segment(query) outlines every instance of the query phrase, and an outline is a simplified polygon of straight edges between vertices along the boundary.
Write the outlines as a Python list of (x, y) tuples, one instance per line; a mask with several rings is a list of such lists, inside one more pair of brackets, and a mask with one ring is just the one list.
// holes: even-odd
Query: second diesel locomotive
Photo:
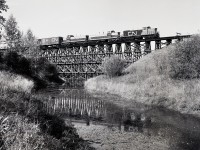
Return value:
[(132, 37), (142, 39), (150, 38), (155, 37), (159, 37), (159, 33), (157, 30), (157, 28), (145, 27), (141, 28), (143, 29), (137, 30), (126, 30), (121, 33), (120, 32), (110, 31), (106, 33), (100, 35), (94, 36), (90, 35), (80, 36), (68, 35), (65, 41), (62, 37), (58, 37), (48, 38), (40, 39), (38, 40), (38, 44), (42, 46), (53, 45), (59, 45), (63, 43), (70, 43), (79, 42), (94, 41), (105, 40), (116, 39), (125, 37), (126, 38)]

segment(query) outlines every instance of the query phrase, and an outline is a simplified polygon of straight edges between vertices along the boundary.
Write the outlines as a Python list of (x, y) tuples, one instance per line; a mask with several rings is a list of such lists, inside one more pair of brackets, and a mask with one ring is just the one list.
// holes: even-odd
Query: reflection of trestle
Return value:
[(105, 115), (106, 111), (105, 112), (104, 102), (99, 100), (94, 100), (82, 97), (79, 97), (75, 95), (72, 96), (71, 94), (66, 97), (65, 96), (61, 97), (50, 97), (49, 101), (44, 106), (44, 107), (49, 113), (54, 114), (65, 115), (69, 117), (78, 117), (84, 119), (84, 117), (89, 116), (90, 118), (97, 119), (101, 119), (106, 116)]

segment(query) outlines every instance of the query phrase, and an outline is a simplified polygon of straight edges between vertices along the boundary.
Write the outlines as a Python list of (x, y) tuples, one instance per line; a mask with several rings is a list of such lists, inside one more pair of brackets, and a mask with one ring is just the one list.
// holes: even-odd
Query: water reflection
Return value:
[(200, 122), (197, 118), (193, 118), (190, 116), (183, 115), (176, 112), (169, 111), (162, 108), (147, 108), (143, 109), (128, 107), (120, 107), (111, 103), (103, 96), (95, 96), (88, 94), (85, 90), (81, 89), (66, 89), (64, 90), (59, 90), (55, 92), (48, 95), (48, 102), (44, 104), (44, 108), (50, 113), (59, 115), (73, 122), (82, 122), (88, 126), (91, 124), (95, 124), (107, 126), (109, 128), (117, 127), (119, 131), (124, 132), (139, 132), (148, 136), (162, 136), (169, 139), (169, 149), (174, 150), (196, 150), (200, 149)]
[(59, 94), (61, 95), (53, 96), (49, 96), (49, 100), (47, 104), (44, 106), (49, 113), (62, 115), (64, 117), (68, 117), (76, 119), (85, 119), (89, 118), (91, 120), (101, 120), (105, 117), (106, 113), (105, 101), (97, 100), (92, 99), (89, 95), (85, 94), (85, 91), (83, 90), (68, 90), (67, 89), (66, 94), (62, 93)]
[(122, 108), (109, 102), (110, 101), (103, 100), (100, 98), (94, 97), (89, 94), (84, 91), (86, 90), (78, 89), (70, 90), (72, 89), (68, 90), (64, 90), (62, 91), (57, 95), (49, 95), (49, 98), (48, 103), (45, 104), (44, 107), (48, 112), (52, 114), (56, 114), (66, 118), (75, 119), (72, 121), (80, 120), (85, 121), (87, 125), (89, 125), (91, 121), (109, 126), (118, 126), (120, 130), (122, 125), (123, 127), (124, 125), (124, 130), (127, 131), (132, 131), (132, 129), (137, 127), (139, 131), (141, 131), (143, 127), (147, 127), (148, 126), (146, 125), (151, 123), (151, 118), (147, 118), (140, 113), (135, 112), (126, 108)]

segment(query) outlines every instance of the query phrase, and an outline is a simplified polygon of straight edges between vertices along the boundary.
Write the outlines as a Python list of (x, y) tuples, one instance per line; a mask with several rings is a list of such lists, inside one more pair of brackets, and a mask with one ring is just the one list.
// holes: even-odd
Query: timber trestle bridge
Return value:
[(122, 37), (115, 39), (108, 39), (92, 41), (78, 42), (74, 42), (68, 43), (64, 41), (59, 45), (52, 45), (40, 48), (38, 55), (46, 58), (52, 63), (56, 65), (59, 71), (60, 77), (66, 81), (66, 85), (72, 87), (79, 87), (83, 86), (83, 81), (89, 78), (102, 74), (101, 67), (100, 69), (101, 64), (105, 57), (109, 57), (113, 55), (116, 55), (126, 60), (128, 64), (132, 63), (136, 61), (145, 55), (152, 52), (154, 50), (160, 49), (173, 43), (177, 41), (181, 41), (185, 38), (188, 38), (192, 35), (183, 35), (181, 36), (176, 36), (153, 38), (139, 39), (132, 37)]

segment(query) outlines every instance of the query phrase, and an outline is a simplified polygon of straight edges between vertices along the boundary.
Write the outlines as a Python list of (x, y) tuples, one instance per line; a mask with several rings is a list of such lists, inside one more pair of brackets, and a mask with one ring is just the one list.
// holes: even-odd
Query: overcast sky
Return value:
[(112, 30), (121, 31), (131, 29), (139, 29), (145, 26), (157, 27), (162, 37), (163, 36), (167, 36), (176, 35), (176, 31), (185, 34), (200, 33), (200, 0), (6, 0), (9, 7), (9, 10), (3, 15), (7, 17), (12, 14), (16, 19), (21, 30), (25, 32), (29, 27), (38, 38), (60, 36), (65, 37), (69, 34), (77, 35), (94, 34), (100, 33)]

